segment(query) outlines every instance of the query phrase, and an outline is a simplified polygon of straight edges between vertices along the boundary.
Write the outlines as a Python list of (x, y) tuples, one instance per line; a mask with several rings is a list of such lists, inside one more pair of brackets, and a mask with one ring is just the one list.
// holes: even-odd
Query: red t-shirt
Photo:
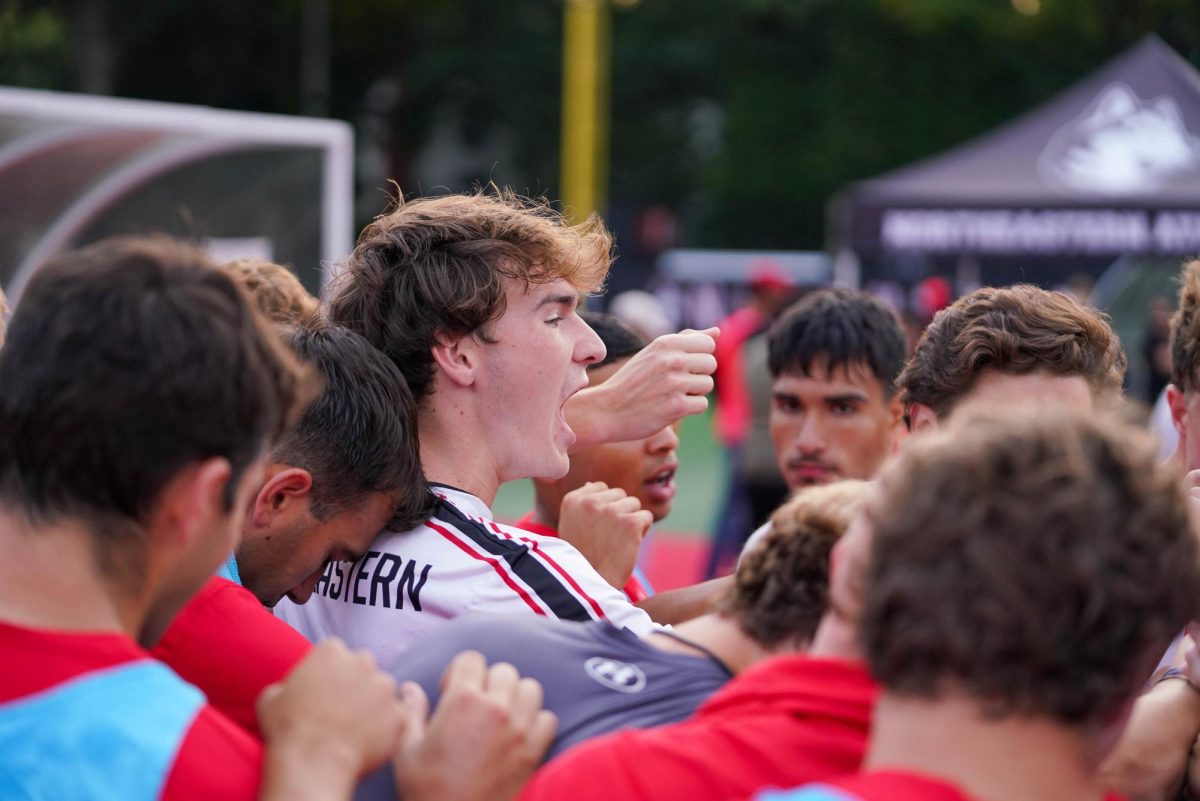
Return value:
[(867, 772), (854, 776), (812, 784), (794, 791), (777, 795), (763, 794), (761, 801), (836, 801), (974, 801), (953, 784), (935, 778), (913, 773), (889, 770)]
[[(13, 702), (47, 690), (88, 673), (149, 658), (149, 654), (128, 637), (119, 633), (77, 633), (32, 629), (0, 622), (0, 703)], [(257, 799), (261, 780), (264, 751), (260, 743), (215, 709), (206, 705), (201, 707), (182, 740), (160, 796), (165, 801), (196, 801)]]
[(256, 712), (256, 700), (265, 686), (282, 680), (313, 646), (291, 626), (267, 611), (248, 590), (229, 580), (214, 576), (180, 611), (151, 654), (172, 668), (180, 677), (204, 691), (210, 704), (257, 737), (261, 737)]
[(762, 787), (791, 787), (857, 770), (864, 754), (877, 687), (861, 664), (792, 655), (773, 658), (746, 670), (707, 700), (687, 722), (651, 729), (621, 731), (585, 742), (545, 765), (527, 785), (519, 801), (613, 801), (626, 798), (642, 801), (722, 801), (749, 796)]
[[(902, 770), (877, 770), (810, 785), (794, 792), (779, 794), (765, 794), (762, 799), (776, 801), (886, 801), (975, 801), (957, 786), (940, 778)], [(1105, 797), (1105, 801), (1124, 801), (1119, 795), (1111, 794)], [(835, 792), (827, 792), (831, 787)]]
[[(559, 538), (557, 530), (535, 521), (532, 511), (513, 524), (522, 529), (538, 535)], [(636, 576), (631, 575), (623, 589), (630, 602), (636, 604), (651, 596)]]

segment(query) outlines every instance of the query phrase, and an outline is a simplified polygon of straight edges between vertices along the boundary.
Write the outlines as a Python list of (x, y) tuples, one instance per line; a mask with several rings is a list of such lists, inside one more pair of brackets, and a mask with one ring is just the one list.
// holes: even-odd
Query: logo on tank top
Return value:
[(584, 666), (587, 673), (590, 677), (602, 685), (616, 691), (626, 693), (636, 693), (641, 691), (645, 688), (647, 681), (646, 676), (639, 666), (604, 657), (592, 657), (586, 661)]

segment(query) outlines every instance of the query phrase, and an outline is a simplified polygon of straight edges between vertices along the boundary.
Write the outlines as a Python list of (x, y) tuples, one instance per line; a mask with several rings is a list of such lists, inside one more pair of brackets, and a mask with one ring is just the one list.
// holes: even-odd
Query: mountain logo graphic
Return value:
[(1177, 102), (1165, 95), (1145, 102), (1129, 87), (1119, 83), (1107, 86), (1082, 114), (1058, 129), (1051, 137), (1038, 160), (1038, 173), (1048, 185), (1077, 193), (1109, 196), (1150, 193), (1184, 173), (1195, 172), (1200, 180), (1200, 138), (1188, 130)]

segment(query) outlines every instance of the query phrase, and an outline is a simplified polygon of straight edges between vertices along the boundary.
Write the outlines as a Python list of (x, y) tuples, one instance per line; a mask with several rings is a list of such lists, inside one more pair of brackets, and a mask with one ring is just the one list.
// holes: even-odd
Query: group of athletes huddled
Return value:
[[(687, 330), (647, 340), (617, 318), (582, 309), (610, 271), (613, 240), (597, 216), (572, 226), (548, 204), (493, 190), (402, 201), (365, 228), (318, 303), (285, 267), (255, 260), (218, 265), (196, 247), (160, 236), (114, 238), (51, 259), (26, 285), (0, 344), (0, 801), (254, 799), (864, 801), (1171, 801), (1200, 787), (1200, 654), (1189, 622), (1200, 617), (1200, 560), (1191, 487), (1200, 483), (1200, 261), (1185, 263), (1171, 335), (1174, 380), (1166, 395), (1180, 443), (1172, 459), (1121, 414), (1126, 356), (1106, 316), (1068, 294), (1025, 285), (974, 290), (937, 314), (910, 352), (896, 314), (866, 292), (812, 289), (778, 315), (766, 335), (770, 437), (790, 498), (747, 538), (731, 575), (656, 594), (636, 566), (644, 536), (675, 504), (700, 502), (679, 475), (679, 420), (707, 409), (721, 332)], [(515, 523), (496, 521), (491, 510), (501, 484), (533, 477), (534, 509)]]

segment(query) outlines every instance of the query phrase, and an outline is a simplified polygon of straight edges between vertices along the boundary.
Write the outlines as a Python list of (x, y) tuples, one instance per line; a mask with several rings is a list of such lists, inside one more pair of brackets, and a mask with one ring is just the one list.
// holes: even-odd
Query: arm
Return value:
[[(1188, 768), (1188, 761), (1200, 728), (1200, 694), (1191, 683), (1189, 676), (1196, 672), (1189, 668), (1184, 676), (1161, 681), (1146, 692), (1136, 701), (1127, 726), (1116, 747), (1101, 766), (1101, 774), (1107, 786), (1135, 801), (1169, 801), (1178, 793)], [(1198, 667), (1196, 646), (1192, 645), (1186, 649), (1189, 666)]]
[(709, 406), (706, 396), (713, 388), (712, 374), (716, 367), (714, 352), (718, 329), (713, 328), (705, 331), (688, 330), (659, 337), (638, 353), (602, 384), (579, 391), (565, 404), (564, 413), (577, 438), (574, 450), (608, 442), (625, 441), (647, 437), (685, 416), (701, 413)]
[(713, 611), (718, 600), (733, 583), (733, 576), (726, 576), (686, 587), (658, 593), (640, 602), (636, 605), (648, 613), (655, 622), (664, 625), (678, 624)]

